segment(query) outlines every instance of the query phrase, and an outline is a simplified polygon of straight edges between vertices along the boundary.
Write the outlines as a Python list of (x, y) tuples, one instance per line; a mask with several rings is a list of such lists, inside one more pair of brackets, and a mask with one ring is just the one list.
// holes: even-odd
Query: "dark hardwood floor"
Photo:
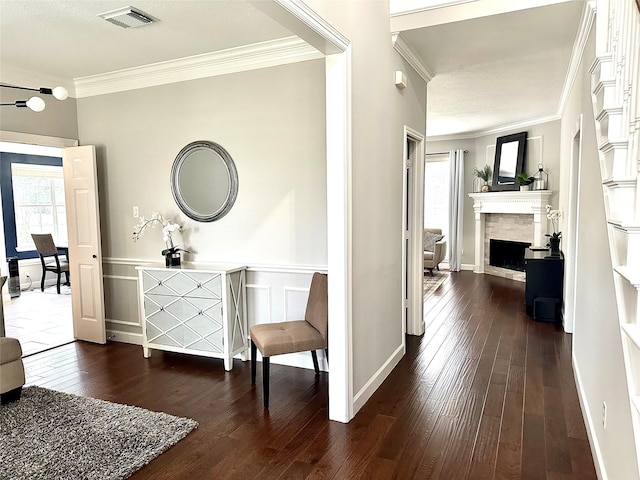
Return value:
[(571, 369), (571, 337), (552, 324), (534, 322), (524, 314), (524, 284), (491, 276), (464, 272), (454, 273), (425, 303), (426, 335), (407, 339), (407, 354), (385, 382), (349, 424), (327, 421), (327, 376), (302, 369), (272, 365), (271, 410), (262, 409), (261, 388), (251, 388), (249, 362), (235, 361), (233, 371), (225, 373), (222, 360), (159, 352), (145, 361), (141, 347), (116, 343), (100, 346), (78, 342), (26, 358), (27, 383), (193, 418), (199, 422), (199, 428), (134, 475), (132, 479), (347, 479), (351, 478), (374, 479), (592, 479), (596, 476)]

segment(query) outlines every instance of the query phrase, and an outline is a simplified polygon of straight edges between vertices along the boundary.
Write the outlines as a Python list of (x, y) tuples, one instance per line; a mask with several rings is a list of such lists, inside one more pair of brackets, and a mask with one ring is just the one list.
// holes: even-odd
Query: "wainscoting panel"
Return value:
[(298, 288), (284, 287), (284, 321), (288, 321), (303, 320), (305, 315), (306, 305), (309, 293), (309, 288)]
[(107, 340), (142, 345), (142, 328), (140, 322), (139, 312), (137, 272), (134, 268), (139, 264), (148, 262), (138, 262), (122, 259), (103, 258), (103, 279)]
[(271, 295), (272, 295), (270, 286), (264, 285), (246, 284), (247, 294), (247, 311), (248, 319), (252, 319), (253, 322), (249, 321), (249, 326), (264, 323), (271, 323)]
[[(304, 315), (312, 276), (315, 271), (326, 272), (326, 267), (249, 266), (247, 272), (247, 304), (248, 326), (264, 323), (275, 323), (285, 321), (304, 319)], [(138, 261), (127, 259), (103, 258), (105, 304), (107, 335), (109, 340), (142, 345), (142, 329), (139, 318), (138, 277), (135, 267), (150, 262), (146, 260)], [(312, 369), (313, 365), (310, 353), (304, 352), (296, 354), (276, 356), (272, 358), (272, 363)], [(328, 371), (328, 364), (324, 352), (318, 355), (321, 370)]]

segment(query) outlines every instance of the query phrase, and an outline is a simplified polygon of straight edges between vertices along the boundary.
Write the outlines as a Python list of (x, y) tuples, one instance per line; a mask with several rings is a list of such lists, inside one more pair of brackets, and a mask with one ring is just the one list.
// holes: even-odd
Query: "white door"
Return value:
[(105, 344), (106, 339), (102, 267), (96, 163), (94, 146), (90, 145), (63, 149), (63, 165), (68, 228), (70, 275), (72, 298), (72, 308), (74, 331), (74, 337), (81, 340)]

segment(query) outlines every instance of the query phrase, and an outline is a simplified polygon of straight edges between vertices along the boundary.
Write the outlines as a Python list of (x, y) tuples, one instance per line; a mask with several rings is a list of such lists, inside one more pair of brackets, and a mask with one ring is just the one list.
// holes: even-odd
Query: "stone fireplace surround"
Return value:
[[(547, 223), (546, 208), (552, 193), (549, 189), (542, 191), (515, 191), (472, 193), (468, 195), (474, 200), (475, 226), (475, 250), (474, 273), (485, 273), (512, 278), (516, 280), (524, 281), (524, 274), (488, 265), (488, 252), (489, 238), (498, 238), (487, 232), (486, 223), (486, 214), (491, 214), (490, 226), (492, 231), (496, 222), (506, 222), (512, 226), (510, 238), (499, 238), (507, 240), (531, 242), (533, 246), (541, 246), (546, 244)], [(533, 233), (531, 237), (531, 222)], [(522, 219), (521, 216), (530, 216)]]

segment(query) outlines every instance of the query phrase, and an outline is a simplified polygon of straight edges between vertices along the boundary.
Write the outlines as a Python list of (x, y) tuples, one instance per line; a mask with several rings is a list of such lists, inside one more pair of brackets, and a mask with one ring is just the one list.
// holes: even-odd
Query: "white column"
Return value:
[(475, 216), (475, 250), (474, 273), (484, 273), (484, 248), (485, 214), (481, 213), (478, 205), (477, 209), (474, 204)]
[(533, 207), (533, 223), (534, 229), (533, 244), (536, 246), (542, 246), (546, 245), (547, 241), (545, 237), (547, 230), (547, 224), (546, 209), (535, 207)]

